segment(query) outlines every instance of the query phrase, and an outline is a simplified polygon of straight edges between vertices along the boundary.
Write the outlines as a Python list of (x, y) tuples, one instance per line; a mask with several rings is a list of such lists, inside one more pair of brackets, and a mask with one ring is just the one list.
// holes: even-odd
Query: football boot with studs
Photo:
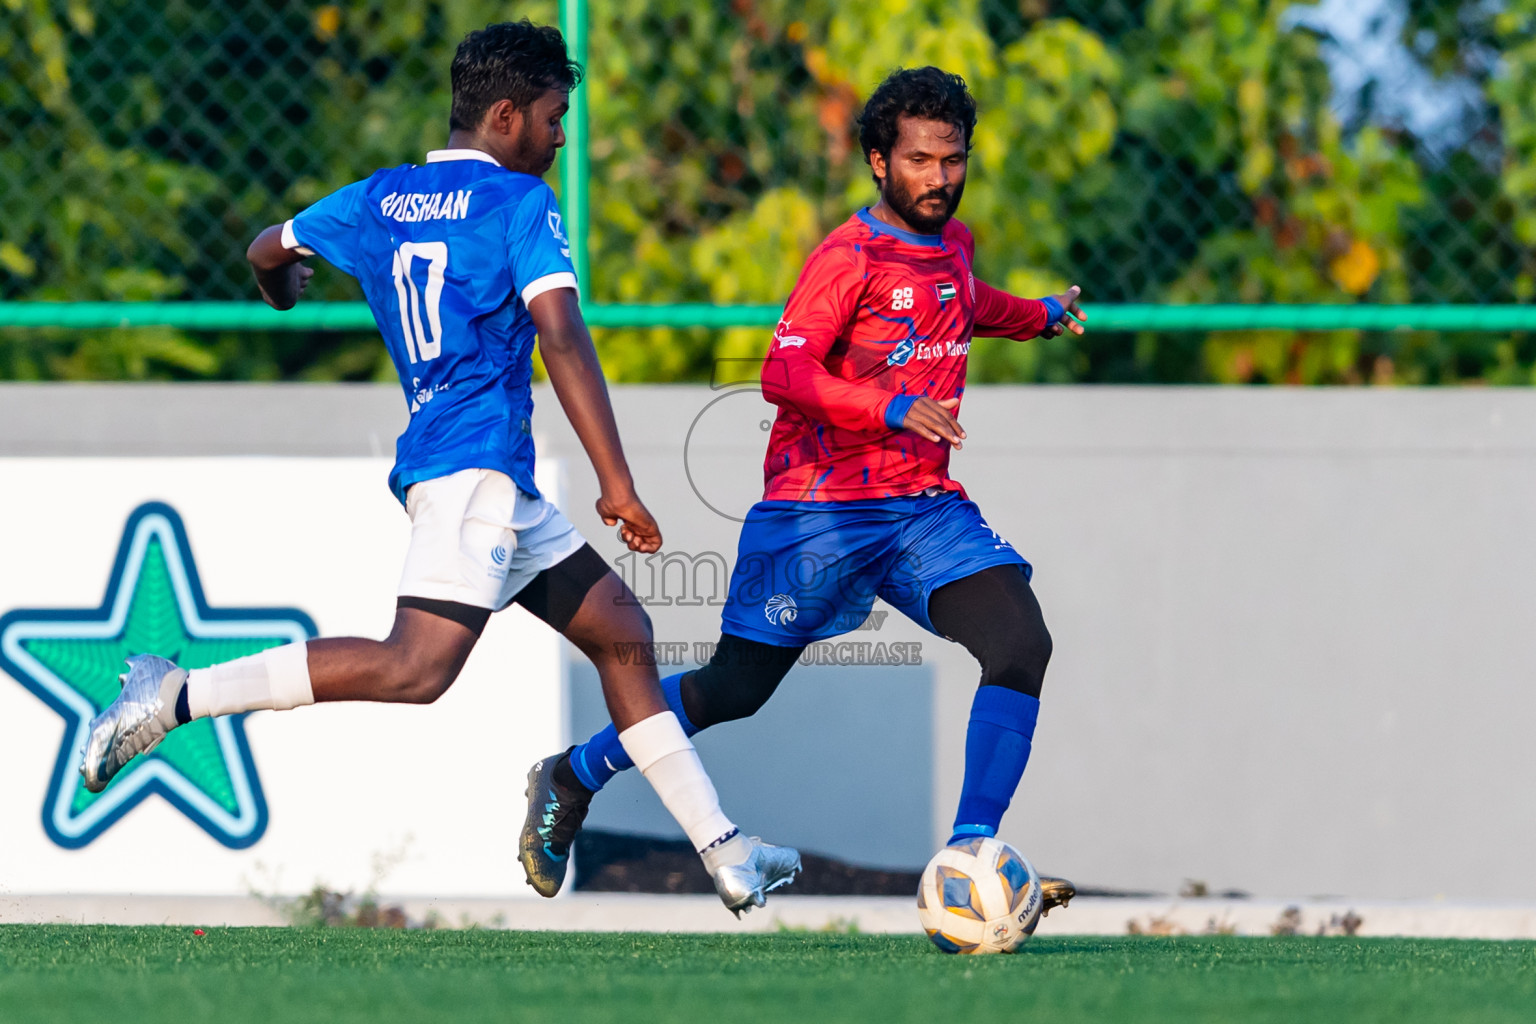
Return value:
[(175, 710), (177, 699), (188, 673), (167, 659), (153, 655), (136, 655), (125, 659), (129, 671), (119, 676), (121, 691), (111, 704), (90, 722), (80, 770), (87, 791), (101, 793), (108, 784), (135, 756), (152, 751), (176, 725)]
[(769, 892), (792, 882), (802, 866), (800, 854), (793, 848), (765, 843), (758, 836), (748, 839), (750, 852), (746, 859), (735, 864), (723, 865), (711, 873), (717, 893), (726, 907), (738, 917), (756, 907), (764, 906)]
[(1041, 917), (1045, 916), (1052, 908), (1065, 907), (1076, 894), (1076, 889), (1072, 882), (1063, 878), (1044, 875), (1039, 875), (1042, 903)]
[(543, 897), (554, 897), (560, 890), (567, 874), (571, 846), (585, 819), (592, 797), (591, 793), (562, 786), (553, 778), (556, 765), (569, 755), (568, 751), (542, 759), (529, 770), (525, 794), (528, 800), (527, 811), (519, 842), (519, 858), (530, 886)]

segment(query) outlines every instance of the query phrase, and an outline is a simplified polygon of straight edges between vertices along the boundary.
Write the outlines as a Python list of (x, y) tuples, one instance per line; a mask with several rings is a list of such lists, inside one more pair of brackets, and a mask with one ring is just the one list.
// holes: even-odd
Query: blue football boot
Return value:
[(582, 790), (569, 789), (554, 781), (554, 770), (557, 764), (569, 755), (569, 751), (544, 758), (532, 766), (528, 774), (528, 784), (525, 794), (528, 799), (527, 815), (520, 835), (519, 858), (530, 886), (543, 897), (554, 897), (560, 891), (567, 873), (571, 846), (587, 814), (593, 794)]

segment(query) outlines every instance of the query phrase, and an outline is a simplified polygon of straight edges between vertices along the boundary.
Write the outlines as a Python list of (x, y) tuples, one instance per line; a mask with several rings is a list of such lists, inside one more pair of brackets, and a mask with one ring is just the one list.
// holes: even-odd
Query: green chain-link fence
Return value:
[[(982, 106), (962, 216), (977, 234), (979, 274), (1024, 295), (1082, 283), (1102, 326), (1083, 342), (977, 346), (972, 377), (984, 380), (1530, 382), (1536, 359), (1536, 314), (1520, 307), (1536, 288), (1536, 0), (1370, 0), (1314, 6), (1249, 0), (589, 0), (586, 47), (588, 311), (594, 324), (623, 324), (598, 331), (605, 364), (620, 379), (703, 379), (714, 359), (752, 357), (764, 346), (769, 324), (812, 245), (874, 193), (852, 123), (864, 97), (891, 67), (933, 62), (965, 75)], [(255, 232), (347, 182), (443, 145), (452, 49), (469, 29), (514, 16), (575, 27), (580, 6), (369, 0), (324, 4), (294, 0), (0, 0), (0, 323), (161, 323), (132, 329), (0, 328), (0, 377), (371, 378), (390, 372), (355, 305), (360, 293), (342, 273), (322, 268), (307, 298), (307, 330), (274, 332), (271, 311), (201, 305), (40, 308), (22, 302), (215, 302), (253, 299), (243, 249)], [(1344, 37), (1363, 4), (1386, 19), (1375, 52)], [(1191, 312), (1181, 304), (1280, 304), (1283, 308)], [(679, 303), (695, 309), (645, 312), (627, 307)], [(573, 221), (583, 209), (561, 188)], [(1402, 311), (1402, 304), (1462, 307)]]

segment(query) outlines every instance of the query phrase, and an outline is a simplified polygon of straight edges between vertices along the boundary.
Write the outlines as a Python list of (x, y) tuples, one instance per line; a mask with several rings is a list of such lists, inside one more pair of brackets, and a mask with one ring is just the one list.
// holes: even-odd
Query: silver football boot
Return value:
[(723, 866), (711, 873), (718, 894), (727, 908), (739, 918), (743, 912), (766, 905), (766, 893), (790, 883), (801, 869), (801, 857), (796, 849), (764, 843), (759, 837), (750, 837), (751, 851), (746, 859), (738, 863)]
[(136, 655), (125, 659), (130, 671), (119, 676), (121, 692), (108, 708), (91, 721), (80, 770), (89, 792), (99, 793), (134, 756), (153, 750), (176, 725), (175, 708), (180, 689), (188, 673), (167, 659), (153, 655)]

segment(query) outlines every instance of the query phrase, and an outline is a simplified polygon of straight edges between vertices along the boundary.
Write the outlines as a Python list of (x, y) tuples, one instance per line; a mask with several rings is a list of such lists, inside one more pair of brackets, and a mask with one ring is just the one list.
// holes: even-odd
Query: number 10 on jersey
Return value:
[[(392, 272), (399, 305), (401, 326), (407, 353), (411, 363), (435, 359), (440, 355), (442, 336), (440, 304), (449, 252), (446, 241), (429, 242), (404, 242), (393, 255)], [(430, 339), (424, 329), (421, 314), (422, 298), (411, 275), (411, 264), (416, 257), (426, 261), (428, 273), (425, 300)]]

